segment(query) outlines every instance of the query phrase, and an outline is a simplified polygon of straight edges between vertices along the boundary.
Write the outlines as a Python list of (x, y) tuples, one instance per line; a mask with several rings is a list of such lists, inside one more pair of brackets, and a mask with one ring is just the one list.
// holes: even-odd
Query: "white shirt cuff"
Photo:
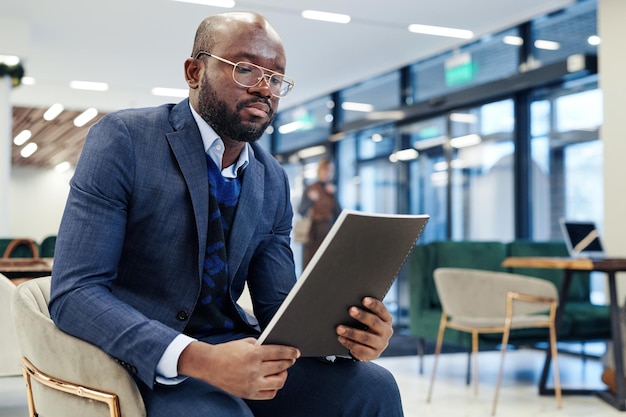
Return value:
[(179, 358), (182, 352), (191, 342), (196, 341), (195, 339), (183, 334), (179, 334), (176, 338), (174, 338), (163, 354), (157, 365), (156, 372), (156, 382), (165, 385), (174, 385), (180, 383), (188, 377), (178, 375), (177, 367)]

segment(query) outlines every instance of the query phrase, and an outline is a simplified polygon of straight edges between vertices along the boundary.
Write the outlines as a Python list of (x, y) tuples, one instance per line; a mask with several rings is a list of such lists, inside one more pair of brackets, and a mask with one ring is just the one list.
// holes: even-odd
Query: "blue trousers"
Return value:
[(153, 391), (142, 384), (139, 385), (146, 407), (148, 417), (338, 417), (402, 417), (403, 413), (399, 391), (396, 383), (390, 372), (374, 363), (356, 362), (341, 360), (331, 363), (325, 362), (316, 358), (301, 358), (289, 370), (286, 384), (273, 400), (243, 400), (228, 394), (200, 380), (189, 378), (180, 384), (171, 386), (156, 385)]

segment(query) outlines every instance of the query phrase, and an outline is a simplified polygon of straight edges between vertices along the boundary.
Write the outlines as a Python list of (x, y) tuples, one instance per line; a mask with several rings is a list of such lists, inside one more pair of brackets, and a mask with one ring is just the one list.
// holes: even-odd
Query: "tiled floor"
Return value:
[(13, 377), (0, 377), (0, 417), (28, 417), (28, 410), (25, 389), (25, 384), (23, 379), (20, 375)]
[[(433, 393), (433, 397), (430, 403), (426, 402), (427, 393), (432, 369), (433, 356), (426, 356), (424, 363), (424, 376), (418, 373), (418, 360), (413, 357), (401, 357), (381, 358), (377, 362), (393, 371), (400, 385), (406, 417), (469, 417), (490, 416), (500, 357), (498, 352), (480, 352), (479, 357), (479, 391), (475, 397), (473, 387), (465, 385), (467, 354), (447, 354), (440, 357)], [(562, 409), (558, 409), (555, 398), (551, 396), (539, 396), (538, 391), (538, 379), (544, 362), (545, 352), (531, 349), (507, 352), (502, 384), (496, 415), (506, 417), (556, 416), (561, 417), (602, 417), (619, 416), (626, 417), (626, 413), (620, 412), (594, 395), (574, 396), (564, 396)], [(598, 359), (588, 359), (584, 362), (580, 357), (571, 355), (559, 355), (559, 363), (562, 386), (573, 388), (592, 388), (605, 389), (600, 379), (602, 367)], [(552, 379), (547, 383), (552, 387)]]
[[(490, 416), (499, 359), (499, 352), (481, 352), (479, 358), (479, 391), (476, 397), (472, 388), (465, 385), (466, 354), (446, 354), (441, 356), (431, 404), (425, 401), (433, 362), (433, 356), (426, 356), (424, 363), (424, 375), (418, 375), (419, 362), (415, 356), (381, 358), (377, 362), (394, 372), (400, 386), (406, 417), (475, 417)], [(626, 413), (618, 411), (593, 395), (581, 396), (563, 396), (563, 409), (557, 409), (555, 398), (539, 396), (537, 392), (538, 376), (543, 364), (544, 352), (535, 350), (520, 350), (507, 353), (503, 381), (497, 413), (499, 417), (590, 417), (626, 417)], [(598, 360), (590, 359), (583, 361), (580, 357), (569, 355), (560, 355), (561, 380), (564, 387), (577, 388), (603, 388), (600, 378), (602, 367)], [(23, 381), (21, 377), (0, 378), (0, 417), (28, 417)]]

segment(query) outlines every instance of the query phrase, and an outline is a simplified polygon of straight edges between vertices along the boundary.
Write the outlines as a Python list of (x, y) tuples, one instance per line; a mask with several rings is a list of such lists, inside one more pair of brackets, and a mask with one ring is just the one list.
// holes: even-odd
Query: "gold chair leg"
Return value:
[(478, 377), (478, 331), (472, 331), (472, 356), (473, 372), (473, 376), (474, 394), (477, 395), (478, 393), (478, 382), (479, 384)]
[(507, 297), (506, 316), (504, 330), (502, 340), (501, 355), (496, 387), (493, 403), (492, 410), (492, 416), (495, 416), (496, 412), (497, 403), (499, 398), (499, 391), (501, 383), (503, 371), (505, 355), (510, 333), (513, 311), (513, 295), (508, 292)]
[(497, 381), (494, 398), (492, 410), (492, 416), (495, 416), (496, 412), (497, 403), (499, 398), (499, 389), (500, 389), (503, 372), (504, 362), (507, 345), (509, 336), (510, 329), (508, 326), (503, 334), (503, 338), (501, 350), (501, 355)]
[(30, 375), (25, 366), (22, 363), (22, 371), (23, 377), (25, 381), (26, 386), (27, 400), (29, 413), (29, 417), (37, 417), (36, 411), (34, 406), (34, 402)]
[(445, 330), (447, 321), (447, 316), (445, 312), (443, 312), (441, 318), (440, 323), (435, 350), (433, 367), (427, 398), (427, 402), (431, 402), (433, 388), (437, 369), (438, 361), (441, 350)]
[(557, 354), (558, 355), (555, 324), (554, 320), (551, 320), (549, 328), (550, 338), (550, 344), (552, 359), (552, 367), (554, 376), (555, 398), (556, 396), (557, 406), (560, 409), (562, 406), (562, 394), (560, 382), (560, 377)]

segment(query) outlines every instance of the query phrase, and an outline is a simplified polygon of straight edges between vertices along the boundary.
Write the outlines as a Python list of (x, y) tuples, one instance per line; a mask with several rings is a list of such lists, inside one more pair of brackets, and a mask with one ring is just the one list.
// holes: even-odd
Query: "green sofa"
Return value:
[[(442, 311), (433, 279), (433, 271), (440, 267), (456, 267), (508, 272), (543, 278), (552, 281), (560, 290), (565, 271), (552, 269), (504, 268), (502, 263), (507, 256), (547, 256), (564, 257), (569, 256), (564, 242), (535, 242), (519, 240), (507, 243), (488, 241), (442, 241), (416, 245), (407, 262), (410, 297), (410, 311), (409, 332), (419, 339), (419, 355), (423, 355), (424, 341), (436, 341)], [(611, 335), (609, 310), (608, 306), (593, 305), (590, 301), (590, 281), (588, 273), (576, 273), (571, 283), (567, 302), (558, 331), (558, 341), (573, 341), (580, 342), (610, 339)], [(511, 332), (510, 345), (515, 346), (526, 346), (548, 341), (548, 329), (521, 329)], [(449, 329), (445, 331), (444, 344), (470, 349), (471, 339), (469, 334)], [(479, 340), (480, 347), (493, 348), (501, 342), (501, 334), (482, 334)]]

